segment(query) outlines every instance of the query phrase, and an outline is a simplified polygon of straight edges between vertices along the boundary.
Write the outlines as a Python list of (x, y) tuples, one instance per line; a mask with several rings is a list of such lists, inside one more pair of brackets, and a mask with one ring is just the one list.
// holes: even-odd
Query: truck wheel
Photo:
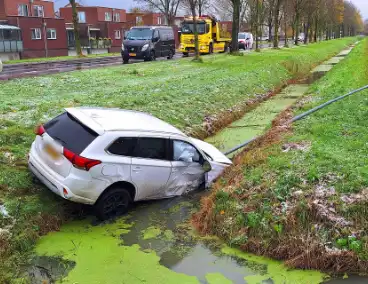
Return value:
[(114, 187), (103, 193), (103, 194), (99, 199), (95, 205), (95, 211), (97, 218), (101, 220), (105, 220), (111, 218), (121, 215), (127, 212), (132, 202), (131, 196), (127, 190), (123, 188)]
[(186, 52), (183, 52), (183, 57), (188, 57), (190, 55)]

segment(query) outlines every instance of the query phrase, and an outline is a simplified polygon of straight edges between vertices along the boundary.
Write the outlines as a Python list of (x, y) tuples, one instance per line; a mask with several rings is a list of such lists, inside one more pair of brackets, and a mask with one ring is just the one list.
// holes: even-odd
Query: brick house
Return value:
[(0, 0), (0, 20), (2, 19), (5, 24), (19, 27), (21, 31), (21, 38), (23, 42), (23, 49), (20, 53), (21, 58), (51, 57), (56, 56), (64, 56), (68, 55), (68, 51), (66, 43), (67, 41), (65, 29), (65, 23), (63, 19), (55, 18), (54, 5), (53, 1), (29, 0)]
[[(78, 26), (81, 42), (84, 52), (89, 51), (93, 53), (119, 52), (121, 48), (126, 20), (126, 11), (123, 9), (118, 9), (103, 7), (77, 5), (79, 23)], [(67, 30), (67, 43), (70, 50), (75, 49), (74, 29), (72, 21), (72, 9), (70, 5), (60, 8), (60, 16), (65, 19), (66, 24), (64, 28)], [(72, 54), (72, 50), (69, 54)]]
[(165, 25), (166, 23), (165, 18), (162, 14), (158, 13), (144, 12), (133, 12), (131, 13), (127, 13), (126, 17), (127, 27), (138, 26), (142, 25), (149, 26)]

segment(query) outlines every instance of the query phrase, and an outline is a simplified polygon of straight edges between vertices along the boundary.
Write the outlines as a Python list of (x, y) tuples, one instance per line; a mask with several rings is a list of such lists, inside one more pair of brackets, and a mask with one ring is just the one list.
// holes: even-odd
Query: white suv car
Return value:
[(145, 113), (125, 110), (97, 108), (69, 108), (62, 114), (37, 129), (36, 138), (32, 145), (29, 157), (29, 168), (50, 190), (66, 199), (80, 203), (95, 205), (97, 216), (103, 219), (126, 212), (132, 201), (165, 198), (176, 196), (208, 184), (221, 174), (225, 167), (231, 164), (230, 160), (217, 149), (208, 143), (186, 136), (181, 131), (157, 118)]

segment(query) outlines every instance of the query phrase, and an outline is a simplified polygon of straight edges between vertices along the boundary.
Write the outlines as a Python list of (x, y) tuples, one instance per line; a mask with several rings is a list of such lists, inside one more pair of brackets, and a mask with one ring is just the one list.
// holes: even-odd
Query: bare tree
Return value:
[(72, 8), (72, 16), (74, 29), (75, 43), (76, 50), (77, 56), (81, 56), (83, 55), (82, 52), (80, 40), (79, 29), (78, 22), (79, 24), (78, 15), (76, 1), (74, 0), (69, 0), (70, 4)]
[(164, 15), (167, 24), (169, 25), (173, 25), (174, 23), (175, 17), (177, 13), (180, 4), (181, 4), (182, 0), (133, 0), (137, 3), (147, 5), (149, 9), (153, 9), (158, 11)]
[[(199, 17), (203, 15), (204, 12), (210, 8), (210, 4), (211, 4), (210, 0), (197, 0), (194, 2), (198, 2), (196, 4), (196, 13)], [(182, 7), (186, 10), (187, 10), (191, 13), (192, 13), (191, 9), (191, 5), (188, 0), (182, 0)]]

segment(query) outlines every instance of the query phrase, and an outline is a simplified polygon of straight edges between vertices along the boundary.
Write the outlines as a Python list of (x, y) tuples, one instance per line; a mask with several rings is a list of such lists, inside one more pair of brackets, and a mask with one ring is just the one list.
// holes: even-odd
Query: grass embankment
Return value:
[[(216, 189), (211, 196), (203, 200), (201, 211), (194, 218), (195, 225), (204, 233), (214, 234), (247, 251), (285, 261), (291, 267), (315, 269), (338, 273), (347, 272), (368, 272), (368, 149), (367, 145), (368, 133), (368, 90), (333, 104), (290, 127), (284, 123), (293, 116), (292, 110), (285, 111), (274, 123), (274, 128), (260, 140), (239, 156), (236, 165), (215, 185)], [(315, 83), (310, 90), (311, 95), (302, 100), (301, 107), (294, 113), (300, 113), (333, 98), (368, 84), (368, 39), (358, 45), (347, 58), (338, 65), (323, 78)]]
[[(34, 137), (33, 130), (35, 125), (48, 120), (63, 111), (64, 107), (79, 106), (83, 105), (125, 108), (149, 112), (189, 133), (193, 133), (197, 136), (205, 136), (208, 129), (208, 117), (220, 113), (211, 120), (219, 121), (232, 115), (239, 109), (244, 111), (247, 106), (245, 102), (256, 101), (290, 79), (306, 73), (315, 65), (336, 53), (355, 40), (351, 38), (320, 43), (293, 49), (273, 50), (241, 56), (218, 55), (205, 57), (203, 64), (194, 63), (189, 59), (122, 66), (73, 72), (41, 77), (15, 80), (1, 83), (0, 94), (1, 99), (0, 108), (0, 202), (5, 204), (12, 218), (1, 218), (0, 227), (5, 229), (0, 233), (0, 282), (4, 282), (18, 272), (22, 265), (28, 262), (27, 257), (39, 236), (58, 228), (62, 220), (66, 218), (65, 212), (70, 212), (72, 204), (63, 202), (53, 194), (39, 185), (33, 184), (27, 168), (27, 154)], [(242, 107), (235, 109), (229, 109), (237, 105)]]
[(75, 60), (75, 59), (100, 58), (114, 56), (118, 56), (121, 54), (119, 53), (104, 53), (102, 54), (94, 54), (84, 55), (83, 57), (73, 56), (68, 56), (52, 57), (32, 58), (28, 59), (12, 60), (3, 62), (4, 65), (9, 64), (9, 65), (13, 64), (28, 63), (38, 63), (56, 61)]

